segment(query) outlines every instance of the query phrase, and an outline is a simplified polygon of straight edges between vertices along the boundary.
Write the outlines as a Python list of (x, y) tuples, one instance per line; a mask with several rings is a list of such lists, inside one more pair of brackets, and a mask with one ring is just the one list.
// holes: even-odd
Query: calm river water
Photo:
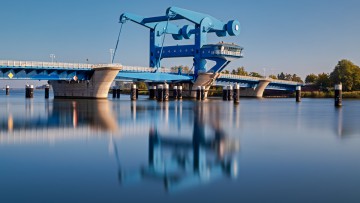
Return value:
[(298, 104), (292, 99), (246, 99), (242, 98), (239, 105), (217, 99), (200, 102), (188, 100), (159, 103), (141, 96), (137, 102), (131, 102), (128, 95), (121, 95), (121, 99), (97, 100), (61, 100), (53, 99), (45, 100), (43, 91), (35, 91), (35, 99), (24, 99), (24, 91), (13, 91), (7, 98), (1, 90), (0, 97), (0, 203), (27, 202), (62, 202), (182, 202), (327, 202), (360, 202), (360, 100), (345, 100), (342, 108), (335, 108), (332, 99), (305, 99)]

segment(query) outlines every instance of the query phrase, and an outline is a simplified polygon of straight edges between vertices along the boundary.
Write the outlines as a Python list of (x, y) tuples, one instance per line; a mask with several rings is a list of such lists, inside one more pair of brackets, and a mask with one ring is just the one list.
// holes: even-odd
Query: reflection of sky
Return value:
[[(49, 112), (45, 107), (46, 103), (41, 94), (36, 95), (32, 102), (33, 114), (27, 114), (27, 103), (21, 94), (8, 97), (0, 97), (0, 106), (11, 106), (10, 111), (5, 108), (1, 108), (0, 120), (2, 125), (11, 113), (15, 123), (18, 119), (25, 123), (35, 118), (46, 123), (54, 120), (63, 121), (60, 126), (55, 125), (42, 131), (41, 126), (27, 130), (0, 131), (0, 140), (10, 140), (16, 137), (17, 142), (0, 142), (0, 167), (0, 202), (28, 201), (75, 202), (85, 201), (90, 202), (137, 202), (147, 200), (162, 202), (190, 202), (194, 201), (215, 202), (267, 202), (271, 200), (278, 202), (343, 202), (357, 202), (360, 198), (358, 191), (360, 180), (359, 138), (360, 129), (358, 116), (360, 112), (357, 100), (345, 100), (342, 109), (334, 109), (332, 99), (303, 100), (299, 105), (292, 99), (241, 99), (239, 106), (219, 100), (208, 102), (189, 101), (161, 103), (145, 100), (141, 95), (139, 101), (132, 103), (127, 95), (122, 95), (121, 100), (110, 100), (99, 106), (96, 101), (74, 107), (71, 101), (59, 104), (49, 99)], [(117, 174), (118, 170), (114, 151), (111, 144), (111, 136), (117, 146), (119, 159), (125, 172), (137, 171), (148, 164), (149, 128), (156, 126), (160, 135), (191, 140), (195, 118), (200, 114), (194, 114), (195, 107), (202, 112), (206, 136), (214, 135), (214, 126), (221, 128), (227, 135), (240, 139), (240, 152), (237, 159), (238, 167), (238, 176), (236, 180), (223, 178), (170, 195), (164, 193), (163, 184), (156, 181), (145, 181), (127, 186), (119, 185)], [(74, 109), (78, 119), (78, 125), (74, 127), (73, 121)], [(33, 142), (25, 142), (29, 137), (38, 137)], [(46, 139), (51, 136), (52, 141), (42, 141), (39, 137)], [(112, 126), (103, 123), (116, 123), (116, 129)], [(69, 119), (60, 119), (63, 115)]]

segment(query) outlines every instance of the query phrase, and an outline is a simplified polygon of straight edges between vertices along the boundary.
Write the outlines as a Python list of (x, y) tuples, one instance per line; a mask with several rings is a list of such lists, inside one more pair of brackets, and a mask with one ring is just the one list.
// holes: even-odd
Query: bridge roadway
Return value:
[[(161, 83), (164, 82), (173, 82), (184, 83), (191, 82), (194, 78), (193, 72), (180, 73), (176, 70), (161, 68), (156, 71), (156, 69), (148, 67), (127, 66), (123, 66), (120, 64), (94, 64), (72, 63), (46, 62), (22, 61), (0, 61), (0, 79), (17, 79), (40, 80), (77, 80), (82, 81), (89, 80), (96, 69), (104, 67), (117, 67), (121, 69), (114, 80), (119, 81), (123, 80), (134, 81), (140, 81)], [(261, 81), (269, 81), (269, 83), (266, 87), (266, 89), (277, 90), (295, 90), (296, 86), (302, 86), (303, 84), (291, 81), (277, 80), (266, 78), (261, 78), (228, 74), (219, 74), (215, 81), (215, 85), (225, 85), (231, 83), (238, 83), (241, 87), (248, 88), (256, 88)]]

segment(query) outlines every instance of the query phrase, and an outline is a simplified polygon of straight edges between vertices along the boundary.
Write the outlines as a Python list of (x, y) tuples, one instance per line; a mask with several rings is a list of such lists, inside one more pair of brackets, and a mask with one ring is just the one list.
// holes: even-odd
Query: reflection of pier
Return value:
[(41, 116), (36, 116), (32, 115), (33, 109), (32, 103), (27, 103), (26, 108), (26, 114), (14, 116), (10, 112), (7, 118), (2, 117), (0, 123), (1, 131), (13, 132), (14, 131), (20, 131), (44, 128), (51, 129), (51, 128), (66, 127), (74, 128), (86, 126), (90, 126), (94, 130), (116, 130), (118, 124), (114, 121), (114, 117), (111, 113), (109, 103), (107, 100), (101, 100), (97, 101), (93, 100), (61, 100), (55, 99), (52, 103), (52, 109), (48, 102), (46, 105), (46, 111), (47, 115)]
[(43, 102), (37, 102), (33, 100), (26, 100), (25, 105), (21, 104), (6, 103), (6, 108), (0, 109), (0, 143), (16, 144), (23, 143), (50, 143), (62, 140), (87, 139), (91, 137), (104, 136), (112, 136), (117, 138), (121, 136), (142, 136), (148, 134), (148, 128), (156, 126), (160, 134), (164, 135), (177, 132), (179, 136), (185, 136), (191, 133), (196, 115), (194, 115), (194, 106), (197, 106), (197, 114), (201, 111), (201, 117), (207, 125), (218, 125), (216, 121), (230, 120), (230, 122), (222, 123), (223, 129), (234, 128), (239, 128), (240, 118), (240, 111), (239, 106), (227, 105), (223, 106), (216, 103), (210, 103), (206, 102), (199, 105), (195, 103), (187, 101), (159, 103), (155, 102), (114, 102), (106, 100), (78, 100), (56, 99)]
[[(144, 179), (154, 179), (163, 182), (167, 191), (174, 191), (204, 183), (225, 176), (235, 178), (238, 170), (237, 166), (236, 155), (239, 149), (239, 140), (227, 136), (221, 128), (219, 122), (211, 123), (205, 123), (210, 120), (204, 118), (204, 112), (202, 108), (195, 107), (195, 115), (192, 137), (190, 140), (184, 138), (171, 136), (161, 136), (159, 132), (155, 128), (151, 128), (149, 134), (149, 139), (148, 166), (142, 168), (138, 172), (132, 173), (128, 173), (124, 171), (120, 162), (118, 154), (116, 155), (119, 169), (119, 180), (121, 184), (125, 184), (138, 181)], [(205, 135), (205, 124), (210, 124), (213, 135)], [(114, 148), (117, 153), (117, 147), (114, 141)]]
[(45, 105), (45, 113), (43, 109), (37, 109), (31, 101), (27, 101), (25, 108), (25, 113), (16, 111), (16, 106), (12, 107), (9, 103), (8, 112), (2, 117), (0, 117), (0, 143), (37, 142), (44, 142), (59, 139), (74, 139), (74, 137), (86, 137), (99, 131), (115, 132), (118, 128), (118, 125), (111, 110), (109, 101), (105, 100), (60, 100), (56, 99), (51, 102), (47, 102)]

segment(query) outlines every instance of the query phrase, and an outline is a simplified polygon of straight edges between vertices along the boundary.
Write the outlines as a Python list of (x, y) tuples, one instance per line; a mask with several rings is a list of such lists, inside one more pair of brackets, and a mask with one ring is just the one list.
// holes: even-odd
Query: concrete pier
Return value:
[(93, 74), (89, 80), (79, 81), (74, 80), (70, 81), (49, 81), (49, 83), (53, 88), (55, 98), (85, 98), (104, 99), (108, 97), (108, 92), (113, 81), (117, 75), (121, 67), (108, 67), (104, 66), (106, 67), (94, 68)]
[(200, 86), (200, 87), (203, 86), (205, 87), (205, 97), (203, 98), (207, 98), (208, 91), (216, 79), (216, 78), (220, 76), (220, 74), (218, 73), (199, 73), (198, 77), (195, 82), (195, 83), (189, 86), (189, 90), (192, 90), (188, 92), (191, 94), (184, 95), (192, 98), (196, 98), (197, 91), (197, 87)]
[(254, 87), (250, 88), (246, 88), (242, 90), (241, 89), (240, 96), (249, 97), (253, 97), (262, 98), (263, 96), (264, 91), (266, 87), (267, 87), (270, 82), (270, 80), (269, 80), (263, 79), (265, 80), (260, 80), (258, 84), (254, 85)]

